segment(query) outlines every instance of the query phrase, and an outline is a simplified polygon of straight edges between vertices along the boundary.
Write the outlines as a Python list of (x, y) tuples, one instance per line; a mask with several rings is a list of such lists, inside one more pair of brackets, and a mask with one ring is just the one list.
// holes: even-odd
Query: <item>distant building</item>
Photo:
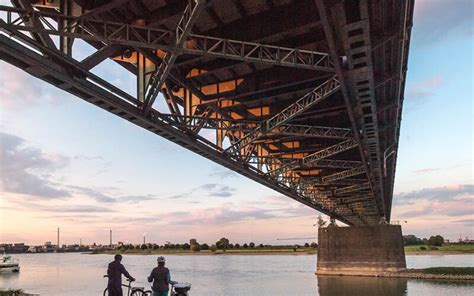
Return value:
[(467, 236), (465, 239), (459, 238), (459, 243), (470, 244), (474, 244), (474, 240), (473, 239), (469, 239)]

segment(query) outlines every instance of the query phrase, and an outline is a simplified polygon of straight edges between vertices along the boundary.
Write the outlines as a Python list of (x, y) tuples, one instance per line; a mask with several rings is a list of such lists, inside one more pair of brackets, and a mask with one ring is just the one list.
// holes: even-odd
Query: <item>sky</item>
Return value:
[[(109, 228), (113, 230), (114, 240), (138, 244), (145, 234), (148, 242), (163, 243), (167, 241), (184, 243), (195, 237), (199, 242), (213, 243), (225, 235), (231, 242), (280, 243), (276, 238), (315, 237), (317, 230), (313, 225), (319, 213), (253, 181), (245, 178), (179, 146), (49, 85), (0, 60), (0, 242), (22, 242), (37, 244), (56, 240), (56, 228), (61, 227), (61, 243), (108, 243)], [(393, 202), (392, 221), (403, 221), (403, 233), (425, 237), (438, 233), (452, 240), (467, 236), (474, 237), (473, 122), (473, 48), (474, 34), (472, 1), (417, 0), (415, 6), (414, 25), (412, 33)], [(94, 73), (133, 94), (135, 83), (131, 76), (111, 61), (92, 69)], [(80, 60), (92, 52), (78, 41), (74, 57)]]

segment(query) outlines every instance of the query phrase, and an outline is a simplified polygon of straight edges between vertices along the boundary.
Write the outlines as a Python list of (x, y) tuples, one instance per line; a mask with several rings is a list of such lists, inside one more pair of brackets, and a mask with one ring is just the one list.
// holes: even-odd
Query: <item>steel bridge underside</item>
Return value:
[[(349, 225), (374, 225), (390, 218), (403, 98), (413, 12), (413, 0), (356, 0), (352, 1), (306, 0), (129, 0), (98, 1), (88, 0), (12, 0), (12, 6), (0, 6), (0, 58), (40, 79), (245, 176)], [(117, 63), (136, 83), (136, 94), (129, 94), (103, 77), (93, 74), (94, 67), (108, 60)], [(85, 59), (76, 59), (77, 39), (83, 40), (95, 50)]]

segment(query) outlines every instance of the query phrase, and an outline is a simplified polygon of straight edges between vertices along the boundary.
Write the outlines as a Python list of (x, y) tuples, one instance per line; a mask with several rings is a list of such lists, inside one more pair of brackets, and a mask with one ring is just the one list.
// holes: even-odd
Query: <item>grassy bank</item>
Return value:
[(449, 280), (474, 281), (474, 267), (431, 267), (433, 268), (415, 269), (408, 269), (404, 271), (398, 272), (391, 272), (378, 275), (384, 277), (410, 278), (417, 279), (426, 279)]
[(447, 244), (442, 246), (434, 247), (423, 245), (415, 245), (405, 246), (405, 250), (406, 254), (431, 254), (435, 253), (456, 254), (474, 254), (474, 244)]
[(5, 289), (0, 289), (0, 296), (40, 296), (37, 294), (31, 294), (23, 292), (21, 289), (11, 289), (3, 290)]
[(433, 268), (417, 269), (412, 270), (418, 272), (419, 272), (427, 274), (433, 274), (454, 275), (469, 275), (474, 276), (474, 267), (431, 267)]

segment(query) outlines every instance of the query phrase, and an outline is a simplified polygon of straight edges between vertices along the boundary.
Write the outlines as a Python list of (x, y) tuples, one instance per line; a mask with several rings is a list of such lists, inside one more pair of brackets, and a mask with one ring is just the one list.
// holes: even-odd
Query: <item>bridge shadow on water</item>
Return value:
[(320, 296), (341, 296), (345, 295), (356, 296), (378, 295), (391, 296), (403, 296), (407, 295), (407, 279), (399, 278), (387, 278), (365, 277), (337, 276), (318, 276), (318, 288)]

